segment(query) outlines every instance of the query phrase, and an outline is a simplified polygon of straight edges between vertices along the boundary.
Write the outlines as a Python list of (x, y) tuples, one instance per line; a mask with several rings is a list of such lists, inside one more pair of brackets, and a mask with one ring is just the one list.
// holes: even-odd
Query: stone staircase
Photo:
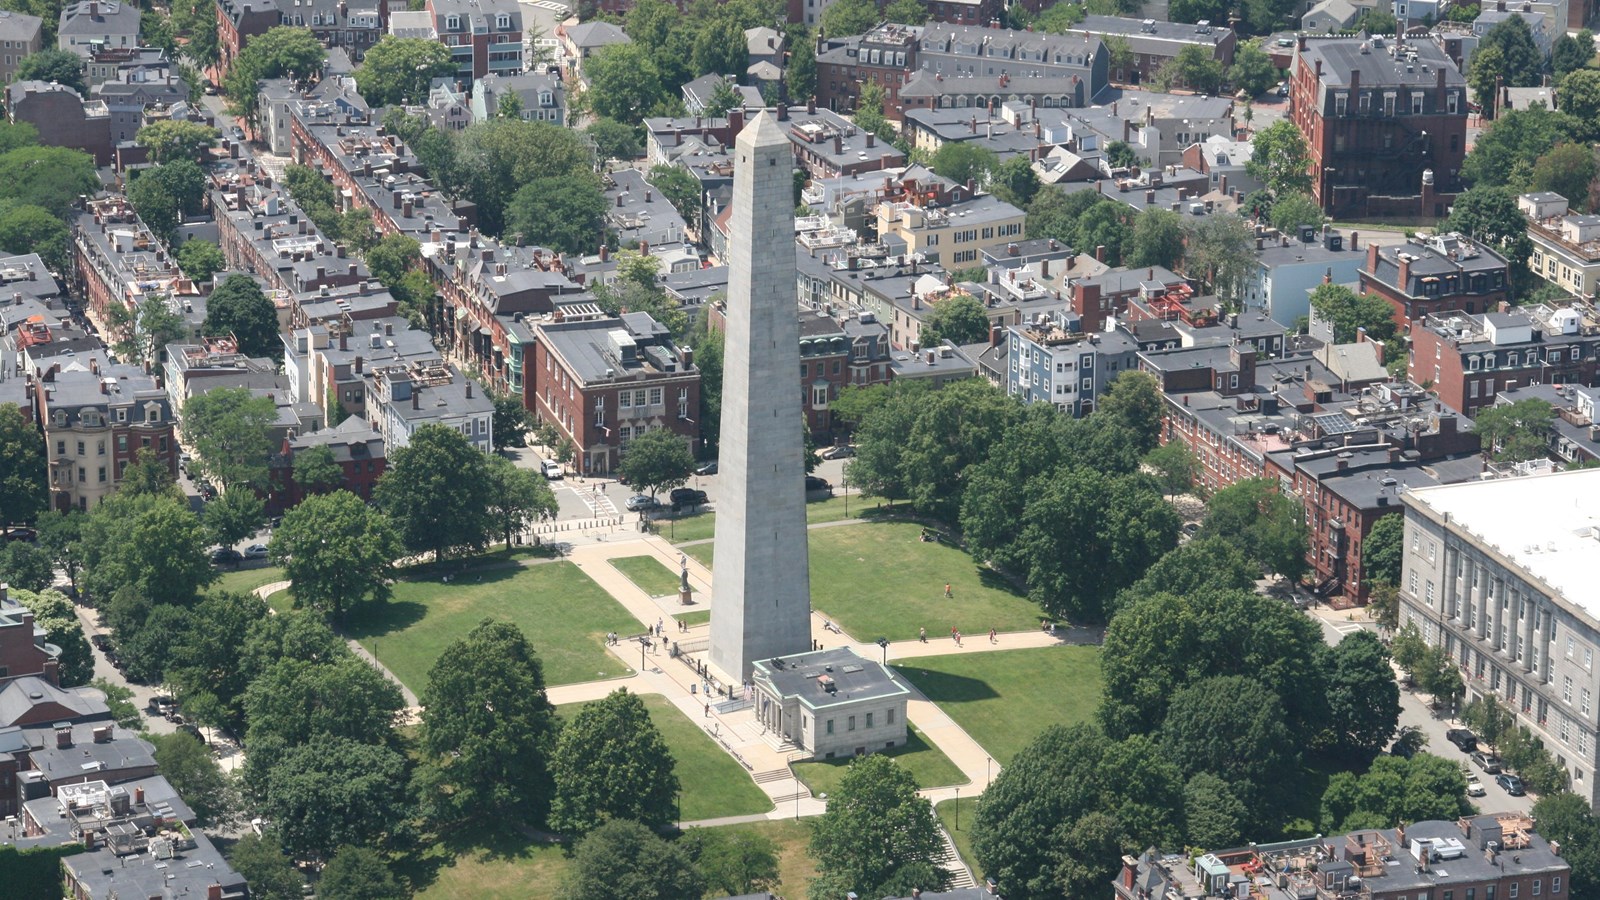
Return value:
[(943, 845), (943, 852), (936, 864), (952, 875), (946, 890), (953, 890), (976, 887), (976, 883), (970, 870), (960, 857), (947, 830), (941, 827), (940, 834)]
[(757, 784), (762, 784), (788, 780), (792, 780), (794, 776), (787, 768), (783, 769), (777, 769), (754, 773), (752, 777)]

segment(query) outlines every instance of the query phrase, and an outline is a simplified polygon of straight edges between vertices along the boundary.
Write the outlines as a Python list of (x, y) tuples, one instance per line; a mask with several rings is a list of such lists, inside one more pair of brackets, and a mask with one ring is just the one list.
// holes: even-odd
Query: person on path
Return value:
[(704, 717), (709, 718), (710, 710), (709, 703), (707, 703), (704, 708)]
[(954, 634), (955, 643), (958, 648), (962, 646), (961, 638), (961, 634), (958, 629)]
[(927, 639), (925, 627), (919, 627), (919, 641), (925, 644), (927, 643)]
[(997, 644), (996, 634), (997, 636), (996, 629), (992, 626), (989, 632), (989, 639), (991, 644)]

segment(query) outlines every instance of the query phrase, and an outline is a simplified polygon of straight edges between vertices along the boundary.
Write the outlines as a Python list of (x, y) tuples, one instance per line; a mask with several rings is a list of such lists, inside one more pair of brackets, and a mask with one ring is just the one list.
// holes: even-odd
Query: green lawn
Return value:
[[(643, 699), (654, 724), (661, 732), (676, 762), (675, 770), (681, 786), (680, 814), (684, 821), (763, 813), (773, 809), (771, 801), (752, 781), (749, 773), (711, 739), (700, 726), (659, 695), (645, 695)], [(570, 704), (558, 707), (558, 712), (566, 716), (574, 714), (583, 704)]]
[(709, 569), (713, 568), (715, 544), (709, 542), (680, 548), (682, 552), (699, 561)]
[(220, 576), (210, 587), (211, 592), (230, 592), (249, 594), (256, 588), (266, 584), (284, 580), (283, 570), (276, 566), (257, 568), (244, 568), (222, 572)]
[(654, 556), (649, 554), (611, 559), (610, 564), (642, 590), (653, 597), (678, 594), (680, 577)]
[[(942, 751), (926, 742), (918, 730), (908, 726), (908, 738), (902, 746), (877, 753), (892, 758), (911, 773), (921, 789), (968, 783), (968, 779)], [(834, 794), (852, 759), (841, 759), (795, 763), (792, 767), (813, 795)]]
[(1062, 646), (900, 660), (894, 667), (958, 723), (1003, 766), (1045, 728), (1057, 724), (1072, 724), (1090, 719), (1100, 699), (1099, 648), (1088, 646)]
[(700, 625), (709, 622), (710, 618), (710, 613), (709, 609), (703, 609), (683, 613), (675, 614), (673, 618), (690, 626)]
[[(978, 798), (964, 797), (958, 801), (953, 799), (940, 802), (935, 807), (935, 811), (945, 829), (950, 835), (963, 861), (973, 872), (978, 883), (982, 884), (983, 878), (971, 848), (972, 823), (975, 823)], [(957, 818), (957, 805), (959, 801), (959, 822)]]
[(382, 605), (364, 607), (351, 615), (344, 630), (371, 651), (376, 642), (378, 658), (408, 686), (420, 695), (426, 686), (428, 670), (447, 645), (461, 637), (485, 618), (511, 622), (521, 627), (540, 654), (547, 684), (556, 685), (620, 676), (629, 670), (624, 663), (605, 651), (602, 638), (607, 631), (635, 632), (640, 623), (576, 566), (566, 561), (529, 566), (463, 573), (446, 583), (440, 577), (408, 578), (395, 584), (392, 600)]
[[(1001, 632), (1037, 630), (1040, 619), (1039, 608), (1006, 580), (979, 565), (964, 551), (944, 544), (920, 541), (922, 526), (912, 523), (868, 523), (810, 530), (809, 537), (812, 604), (859, 640), (872, 640), (882, 635), (894, 640), (915, 640), (921, 627), (931, 636), (948, 635), (953, 626), (976, 641), (992, 627)], [(952, 586), (953, 600), (943, 596), (946, 583)]]
[[(717, 830), (732, 834), (750, 833), (767, 837), (776, 845), (779, 859), (779, 883), (770, 890), (775, 896), (797, 900), (807, 897), (810, 884), (817, 876), (816, 864), (808, 852), (811, 830), (809, 821), (787, 819), (718, 827)], [(707, 896), (719, 896), (722, 892), (716, 891)]]

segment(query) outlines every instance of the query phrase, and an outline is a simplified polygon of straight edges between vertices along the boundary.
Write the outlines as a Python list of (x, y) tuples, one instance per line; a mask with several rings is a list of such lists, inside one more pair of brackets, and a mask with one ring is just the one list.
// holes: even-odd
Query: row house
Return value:
[(448, 364), (430, 363), (388, 367), (378, 370), (366, 383), (368, 394), (365, 403), (370, 427), (381, 434), (388, 453), (410, 445), (411, 435), (424, 426), (437, 425), (459, 432), (472, 445), (486, 455), (492, 452), (493, 400), (476, 388), (473, 380)]
[(924, 259), (940, 263), (948, 269), (966, 268), (978, 264), (982, 247), (1022, 236), (1026, 217), (1025, 212), (991, 195), (982, 195), (950, 207), (921, 206), (905, 202), (887, 202), (879, 204), (877, 214), (879, 239), (892, 236), (904, 242), (908, 255), (921, 254)]
[(1509, 405), (1524, 400), (1535, 399), (1548, 403), (1555, 417), (1550, 420), (1549, 455), (1556, 463), (1588, 465), (1600, 464), (1600, 419), (1596, 418), (1596, 388), (1569, 384), (1540, 384), (1516, 388), (1499, 393), (1496, 398), (1496, 405)]
[(567, 121), (567, 102), (565, 84), (560, 76), (546, 72), (531, 72), (520, 74), (490, 74), (474, 81), (470, 96), (470, 120), (480, 122), (499, 116), (502, 102), (506, 96), (515, 96), (520, 110), (518, 116), (527, 121), (539, 121), (564, 126)]
[(316, 292), (295, 294), (291, 297), (289, 320), (285, 325), (285, 331), (336, 322), (351, 322), (385, 318), (398, 315), (398, 302), (382, 284), (374, 279), (357, 284), (339, 287), (320, 287)]
[[(257, 181), (248, 174), (214, 189), (212, 195), (221, 248), (230, 267), (252, 272), (263, 281), (266, 288), (290, 296), (317, 293), (324, 287), (332, 289), (366, 284), (371, 277), (362, 261), (349, 256), (345, 247), (323, 236), (291, 200), (272, 185), (270, 176)], [(290, 316), (286, 308), (283, 318)]]
[(78, 0), (63, 5), (59, 14), (57, 30), (57, 49), (75, 54), (86, 60), (94, 53), (106, 47), (139, 47), (142, 14), (138, 6), (117, 0)]
[[(700, 267), (700, 259), (690, 245), (687, 223), (678, 210), (647, 181), (644, 173), (634, 168), (624, 168), (604, 176), (604, 193), (608, 202), (604, 218), (607, 231), (614, 232), (621, 247), (636, 247), (643, 255), (666, 255), (664, 271), (671, 272), (690, 270)], [(605, 242), (605, 235), (596, 235), (595, 245)], [(666, 252), (672, 247), (676, 252)]]
[(35, 413), (44, 430), (52, 509), (89, 511), (118, 488), (128, 465), (142, 452), (152, 453), (175, 477), (179, 455), (174, 406), (155, 378), (139, 367), (128, 365), (102, 365), (92, 357), (87, 368), (49, 369), (34, 385)]
[(805, 109), (778, 107), (777, 116), (794, 145), (797, 166), (805, 170), (809, 178), (836, 178), (860, 173), (903, 167), (906, 163), (905, 154), (891, 145), (879, 141), (877, 135), (858, 129), (854, 123), (835, 112), (811, 102)]
[(73, 270), (71, 279), (87, 302), (87, 313), (102, 333), (107, 332), (111, 308), (120, 307), (131, 311), (150, 297), (165, 297), (170, 307), (192, 321), (196, 315), (193, 300), (200, 293), (123, 198), (115, 195), (91, 201), (73, 218)]
[(94, 53), (88, 61), (85, 70), (85, 82), (90, 88), (109, 80), (125, 81), (136, 71), (145, 71), (163, 74), (175, 68), (164, 47), (134, 47), (130, 48), (106, 48)]
[(490, 74), (503, 75), (520, 74), (524, 68), (523, 12), (516, 0), (427, 0), (425, 8), (431, 19), (433, 38), (451, 49), (459, 80), (469, 82)]
[(187, 101), (190, 88), (181, 75), (166, 68), (137, 67), (119, 70), (116, 77), (104, 81), (91, 88), (91, 97), (104, 103), (108, 113), (108, 128), (113, 145), (131, 141), (145, 123), (146, 111), (153, 107), (168, 108)]
[(662, 428), (681, 436), (693, 451), (699, 436), (700, 373), (690, 348), (675, 345), (665, 327), (645, 313), (626, 313), (619, 319), (539, 322), (533, 325), (536, 395), (531, 406), (540, 421), (552, 425), (575, 449), (574, 468), (585, 474), (605, 475), (614, 472), (633, 437)]
[[(1148, 79), (1189, 47), (1199, 47), (1225, 70), (1232, 65), (1238, 38), (1232, 29), (1203, 20), (1191, 24), (1100, 15), (1089, 15), (1072, 27), (1072, 31), (1105, 39), (1116, 38), (1125, 42), (1131, 55), (1131, 66), (1109, 70), (1109, 77), (1113, 82), (1138, 84)], [(1174, 86), (1186, 87), (1180, 80)]]
[(0, 37), (4, 50), (0, 58), (0, 83), (10, 83), (15, 77), (17, 69), (23, 59), (43, 48), (42, 18), (8, 10), (0, 11)]
[(1600, 289), (1600, 216), (1575, 214), (1570, 211), (1568, 199), (1553, 192), (1538, 192), (1520, 195), (1517, 206), (1527, 219), (1527, 235), (1532, 245), (1528, 263), (1529, 269), (1546, 281), (1582, 298), (1594, 298)]
[(66, 85), (36, 81), (17, 81), (6, 86), (6, 111), (9, 122), (31, 124), (37, 129), (41, 145), (75, 149), (91, 155), (99, 166), (111, 165), (114, 157), (114, 147), (111, 138), (109, 110), (104, 102), (87, 100), (75, 89)]
[(262, 34), (281, 23), (281, 15), (275, 0), (217, 0), (215, 6), (217, 22), (218, 60), (208, 71), (211, 80), (218, 84), (222, 82), (231, 66), (251, 38)]
[(1083, 417), (1093, 412), (1099, 399), (1119, 374), (1137, 368), (1138, 344), (1124, 331), (1084, 334), (1080, 320), (1066, 304), (1059, 302), (1033, 312), (1023, 324), (992, 328), (990, 343), (1004, 350), (1005, 372), (1004, 386), (1008, 394), (1026, 403), (1048, 403), (1072, 417)]
[(18, 679), (37, 677), (50, 685), (59, 685), (59, 666), (60, 648), (46, 642), (47, 632), (35, 623), (33, 612), (9, 595), (5, 585), (0, 583), (0, 683), (8, 684)]
[(314, 404), (296, 401), (287, 377), (278, 372), (278, 363), (270, 357), (249, 357), (238, 350), (236, 342), (230, 337), (205, 337), (198, 343), (172, 343), (166, 347), (166, 361), (163, 367), (163, 384), (174, 410), (181, 414), (184, 404), (193, 397), (217, 389), (243, 389), (255, 397), (264, 397), (272, 401), (275, 409), (275, 419), (269, 426), (269, 436), (274, 444), (290, 436), (320, 429), (326, 420), (323, 411)]
[(1403, 333), (1428, 315), (1456, 309), (1471, 314), (1491, 311), (1510, 300), (1510, 275), (1507, 259), (1481, 242), (1455, 232), (1408, 238), (1403, 244), (1383, 246), (1368, 242), (1365, 265), (1358, 271), (1359, 293), (1380, 295), (1393, 308), (1394, 320)]
[(1597, 355), (1600, 351), (1600, 316), (1588, 306), (1554, 307), (1541, 305), (1530, 308), (1508, 308), (1474, 315), (1461, 310), (1429, 314), (1412, 328), (1408, 376), (1413, 383), (1430, 387), (1446, 405), (1469, 416), (1494, 403), (1498, 394), (1514, 388), (1537, 384), (1595, 385), (1597, 372)]
[(382, 0), (365, 4), (359, 0), (354, 5), (347, 0), (276, 0), (280, 25), (309, 30), (326, 47), (343, 49), (353, 61), (360, 61), (367, 50), (383, 36), (387, 23), (387, 3)]
[(341, 480), (335, 489), (345, 490), (365, 500), (371, 500), (378, 481), (386, 470), (386, 452), (382, 434), (373, 429), (364, 416), (352, 415), (337, 425), (285, 439), (271, 461), (271, 490), (267, 499), (268, 513), (275, 513), (295, 507), (312, 492), (296, 481), (294, 471), (295, 461), (300, 454), (319, 447), (327, 448), (340, 472)]
[(1126, 312), (1129, 302), (1142, 294), (1159, 296), (1188, 287), (1187, 280), (1164, 267), (1154, 266), (1138, 269), (1118, 269), (1106, 271), (1099, 275), (1075, 279), (1070, 283), (1068, 296), (1073, 313), (1079, 318), (1082, 330), (1089, 333), (1105, 331), (1109, 323)]
[(367, 384), (379, 370), (427, 364), (443, 364), (443, 358), (428, 331), (412, 328), (406, 319), (395, 317), (361, 320), (346, 317), (297, 329), (284, 336), (284, 371), (293, 401), (317, 405), (331, 422), (348, 415), (366, 419)]

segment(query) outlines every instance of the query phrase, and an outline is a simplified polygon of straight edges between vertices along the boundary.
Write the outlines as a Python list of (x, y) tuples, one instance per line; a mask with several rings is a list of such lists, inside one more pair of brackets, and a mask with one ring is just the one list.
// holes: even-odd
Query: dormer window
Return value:
[(446, 17), (446, 29), (450, 31), (457, 31), (461, 28), (459, 16), (452, 15)]
[(511, 20), (508, 14), (499, 14), (496, 20), (496, 29), (499, 31), (509, 31), (511, 28)]

